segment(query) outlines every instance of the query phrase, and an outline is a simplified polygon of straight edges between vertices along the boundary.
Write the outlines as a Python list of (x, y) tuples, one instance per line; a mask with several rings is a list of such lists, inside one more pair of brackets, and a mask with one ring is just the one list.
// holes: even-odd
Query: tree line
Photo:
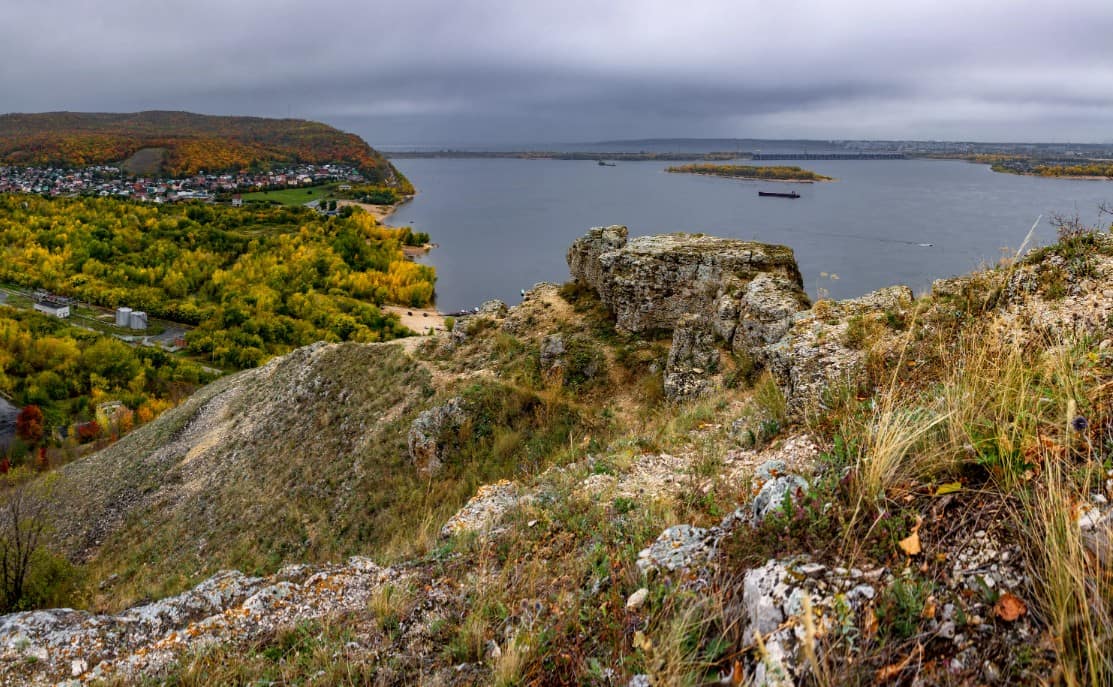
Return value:
[(433, 303), (435, 275), (433, 268), (407, 260), (402, 246), (413, 239), (413, 231), (379, 226), (371, 215), (355, 208), (341, 216), (323, 217), (303, 207), (232, 208), (199, 204), (155, 205), (112, 199), (77, 198), (52, 200), (35, 196), (0, 196), (0, 281), (29, 289), (42, 289), (108, 308), (123, 306), (196, 327), (185, 336), (190, 351), (215, 363), (234, 368), (252, 367), (272, 356), (315, 341), (382, 341), (408, 333), (395, 316), (383, 312), (379, 306), (387, 302), (420, 308)]
[(831, 180), (831, 178), (797, 166), (760, 166), (738, 165), (700, 164), (690, 164), (686, 165), (672, 166), (666, 168), (668, 172), (712, 175), (733, 178), (778, 180), (823, 181)]

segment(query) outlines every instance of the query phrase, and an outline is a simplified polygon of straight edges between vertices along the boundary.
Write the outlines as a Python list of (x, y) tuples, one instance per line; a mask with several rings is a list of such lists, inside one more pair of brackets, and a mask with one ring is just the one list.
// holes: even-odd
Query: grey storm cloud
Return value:
[(755, 0), (496, 2), (223, 0), (167, 1), (13, 0), (5, 3), (0, 24), (0, 111), (182, 109), (203, 112), (316, 118), (359, 132), (374, 144), (420, 142), (582, 141), (605, 138), (668, 136), (947, 138), (990, 140), (1113, 140), (1113, 4), (1108, 1), (942, 0), (873, 1)]

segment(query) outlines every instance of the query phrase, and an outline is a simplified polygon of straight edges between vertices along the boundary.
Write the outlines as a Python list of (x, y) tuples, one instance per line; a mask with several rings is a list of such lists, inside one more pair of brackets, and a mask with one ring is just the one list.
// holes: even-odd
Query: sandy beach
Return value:
[(374, 216), (379, 223), (384, 223), (387, 218), (394, 212), (401, 203), (394, 205), (378, 205), (349, 200), (337, 200), (337, 207), (352, 206), (356, 206), (361, 208)]
[(418, 309), (392, 305), (384, 305), (381, 310), (398, 316), (402, 324), (419, 335), (427, 335), (431, 327), (434, 332), (445, 331), (444, 322), (445, 316), (434, 308)]

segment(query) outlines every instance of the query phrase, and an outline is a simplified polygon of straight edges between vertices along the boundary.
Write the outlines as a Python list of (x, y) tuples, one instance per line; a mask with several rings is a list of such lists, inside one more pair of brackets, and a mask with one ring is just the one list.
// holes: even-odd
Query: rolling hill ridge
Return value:
[(0, 164), (74, 167), (124, 163), (139, 154), (138, 163), (148, 168), (155, 162), (162, 173), (173, 176), (191, 175), (203, 170), (209, 172), (261, 168), (283, 163), (344, 163), (354, 166), (373, 183), (396, 185), (402, 182), (400, 176), (383, 156), (354, 134), (346, 133), (325, 124), (306, 120), (202, 115), (175, 111), (147, 111), (135, 113), (88, 113), (62, 112), (0, 115)]

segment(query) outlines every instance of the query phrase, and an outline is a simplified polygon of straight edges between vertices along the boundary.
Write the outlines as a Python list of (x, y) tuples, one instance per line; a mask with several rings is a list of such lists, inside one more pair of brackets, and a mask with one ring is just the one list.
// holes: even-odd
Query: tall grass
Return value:
[(919, 485), (936, 480), (964, 478), (982, 479), (982, 491), (1006, 504), (1007, 527), (1023, 541), (1034, 618), (1045, 627), (1055, 651), (1059, 681), (1068, 686), (1113, 684), (1113, 531), (1107, 522), (1089, 533), (1080, 528), (1079, 515), (1108, 466), (1109, 430), (1113, 392), (1108, 364), (1089, 342), (1038, 336), (1015, 320), (995, 319), (981, 323), (975, 330), (941, 343), (936, 355), (947, 363), (937, 382), (910, 392), (894, 382), (874, 399), (873, 410), (844, 424), (844, 435), (861, 437), (855, 468), (854, 492), (858, 508), (891, 502), (904, 484)]

